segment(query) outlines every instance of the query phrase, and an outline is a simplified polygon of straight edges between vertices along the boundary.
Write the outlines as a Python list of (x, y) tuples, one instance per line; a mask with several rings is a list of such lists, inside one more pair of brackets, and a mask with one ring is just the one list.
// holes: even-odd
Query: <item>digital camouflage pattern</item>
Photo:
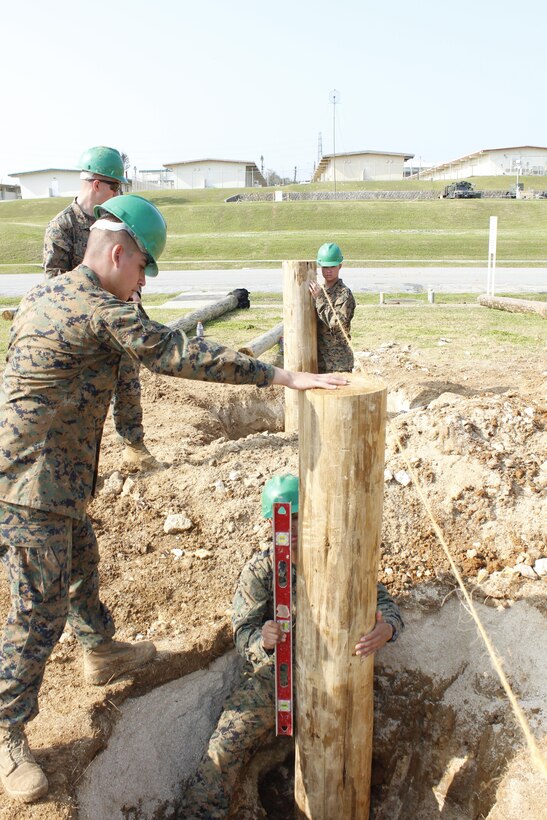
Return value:
[(53, 513), (0, 503), (0, 551), (6, 570), (11, 593), (11, 604), (0, 647), (0, 727), (5, 728), (31, 720), (38, 713), (38, 694), (46, 663), (64, 628), (67, 618), (74, 633), (83, 646), (90, 649), (114, 634), (114, 626), (109, 612), (99, 599), (99, 583), (98, 572), (99, 554), (97, 542), (89, 518), (79, 521)]
[[(45, 276), (49, 279), (71, 271), (81, 264), (85, 254), (91, 227), (96, 220), (95, 216), (84, 213), (75, 198), (72, 203), (49, 222), (44, 236), (43, 264)], [(116, 431), (125, 442), (131, 444), (141, 444), (144, 438), (142, 421), (141, 390), (139, 378), (139, 365), (124, 357), (120, 365), (119, 376), (113, 398), (112, 413)]]
[(102, 430), (123, 354), (127, 353), (135, 363), (140, 362), (156, 373), (183, 378), (238, 384), (249, 383), (264, 387), (272, 382), (274, 373), (272, 366), (201, 339), (188, 340), (185, 335), (144, 317), (134, 303), (120, 301), (102, 288), (98, 278), (88, 267), (81, 265), (74, 271), (36, 286), (24, 298), (12, 325), (0, 399), (0, 501), (44, 510), (84, 520), (86, 508), (94, 489)]
[(350, 326), (355, 310), (355, 300), (351, 291), (339, 278), (331, 288), (326, 289), (334, 311), (322, 290), (314, 302), (318, 318), (317, 329), (318, 355), (318, 373), (341, 372), (349, 372), (353, 369), (354, 363), (353, 353), (340, 328), (339, 319), (346, 333), (350, 338)]
[(89, 237), (90, 229), (96, 220), (93, 215), (89, 215), (82, 210), (75, 198), (72, 203), (50, 221), (46, 228), (43, 251), (43, 265), (46, 278), (52, 278), (71, 271), (81, 264), (84, 257)]
[[(225, 703), (215, 731), (211, 737), (206, 751), (184, 795), (184, 817), (188, 820), (224, 820), (228, 815), (234, 787), (242, 768), (261, 745), (275, 736), (275, 655), (263, 648), (261, 631), (265, 621), (274, 619), (273, 596), (273, 570), (271, 552), (267, 550), (255, 555), (245, 566), (241, 574), (233, 602), (232, 623), (237, 651), (245, 660), (241, 681)], [(383, 585), (378, 583), (377, 608), (394, 630), (391, 642), (395, 641), (404, 625), (398, 606)], [(293, 594), (296, 588), (296, 574), (293, 566), (292, 586)], [(294, 599), (292, 610), (294, 620), (295, 606)]]

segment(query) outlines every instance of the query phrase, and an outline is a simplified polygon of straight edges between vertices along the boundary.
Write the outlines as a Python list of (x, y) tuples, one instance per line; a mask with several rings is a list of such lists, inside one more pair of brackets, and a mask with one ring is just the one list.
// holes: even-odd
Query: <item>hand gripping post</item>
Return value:
[(292, 614), (291, 610), (292, 598), (291, 529), (291, 503), (275, 502), (273, 506), (274, 570), (274, 618), (281, 628), (286, 639), (276, 645), (275, 653), (276, 735), (293, 736), (292, 636)]

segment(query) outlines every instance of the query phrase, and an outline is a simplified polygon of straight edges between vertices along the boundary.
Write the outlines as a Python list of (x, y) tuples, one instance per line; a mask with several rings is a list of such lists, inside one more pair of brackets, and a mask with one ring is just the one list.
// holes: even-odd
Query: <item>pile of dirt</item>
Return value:
[[(146, 440), (150, 451), (169, 466), (160, 472), (130, 475), (120, 469), (121, 448), (109, 421), (103, 441), (98, 495), (89, 509), (100, 542), (102, 598), (113, 612), (119, 639), (153, 638), (162, 650), (156, 663), (132, 677), (99, 690), (81, 683), (79, 650), (68, 632), (52, 654), (41, 693), (41, 714), (28, 728), (31, 743), (53, 786), (46, 802), (21, 809), (0, 796), (0, 817), (43, 819), (77, 817), (77, 787), (86, 768), (107, 742), (124, 700), (206, 666), (231, 645), (229, 614), (233, 590), (242, 567), (254, 551), (269, 544), (269, 526), (260, 515), (260, 495), (264, 482), (275, 473), (298, 471), (297, 436), (281, 432), (283, 393), (279, 388), (259, 389), (178, 381), (142, 372)], [(543, 569), (546, 471), (545, 412), (533, 397), (535, 389), (529, 378), (509, 383), (506, 371), (476, 373), (462, 385), (457, 367), (448, 383), (446, 362), (401, 368), (401, 362), (412, 363), (412, 353), (386, 347), (376, 352), (376, 373), (384, 377), (404, 412), (392, 412), (387, 434), (385, 503), (380, 579), (409, 611), (437, 612), (455, 586), (448, 564), (412, 484), (417, 476), (425, 486), (436, 518), (475, 597), (489, 606), (508, 608), (521, 598), (537, 612), (545, 612)], [(178, 531), (165, 532), (166, 518), (177, 513), (186, 520)], [(10, 600), (4, 577), (0, 578), (0, 607), (5, 615)], [(398, 451), (396, 436), (402, 441), (410, 461), (411, 471)], [(403, 711), (391, 721), (404, 721)]]

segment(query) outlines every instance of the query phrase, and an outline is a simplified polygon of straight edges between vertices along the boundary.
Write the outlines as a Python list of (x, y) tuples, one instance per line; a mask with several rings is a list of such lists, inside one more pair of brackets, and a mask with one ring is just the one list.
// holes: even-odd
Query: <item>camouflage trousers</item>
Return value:
[(82, 521), (48, 512), (0, 502), (0, 551), (7, 573), (11, 597), (11, 605), (4, 628), (0, 649), (0, 727), (26, 723), (38, 714), (38, 695), (47, 661), (62, 633), (67, 619), (80, 644), (90, 649), (115, 633), (110, 611), (100, 602), (98, 568), (99, 559), (98, 544), (89, 518)]
[(206, 751), (185, 793), (183, 811), (178, 816), (187, 820), (223, 820), (227, 818), (232, 800), (233, 790), (241, 770), (260, 746), (274, 737), (275, 719), (275, 695), (274, 668), (273, 663), (260, 674), (246, 675), (225, 703), (215, 731), (211, 737)]
[(134, 444), (142, 443), (144, 436), (142, 420), (141, 389), (139, 374), (140, 365), (128, 356), (122, 356), (118, 372), (118, 378), (111, 405), (112, 416), (116, 431), (125, 443)]

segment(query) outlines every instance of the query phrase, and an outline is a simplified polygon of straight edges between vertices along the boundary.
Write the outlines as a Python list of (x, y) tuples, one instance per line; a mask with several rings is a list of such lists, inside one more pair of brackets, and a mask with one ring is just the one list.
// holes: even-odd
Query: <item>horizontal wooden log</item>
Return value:
[(184, 316), (169, 323), (169, 327), (175, 330), (189, 333), (195, 329), (197, 322), (205, 323), (213, 320), (226, 313), (239, 308), (248, 308), (250, 305), (248, 298), (248, 291), (245, 289), (237, 289), (216, 302)]
[(534, 313), (538, 314), (544, 318), (547, 318), (547, 302), (519, 299), (515, 299), (507, 297), (501, 297), (482, 295), (477, 298), (478, 304), (488, 307), (502, 310), (514, 313)]
[(238, 348), (238, 352), (256, 358), (260, 356), (264, 352), (270, 349), (275, 345), (279, 343), (283, 335), (283, 324), (282, 322), (254, 339), (244, 346)]

